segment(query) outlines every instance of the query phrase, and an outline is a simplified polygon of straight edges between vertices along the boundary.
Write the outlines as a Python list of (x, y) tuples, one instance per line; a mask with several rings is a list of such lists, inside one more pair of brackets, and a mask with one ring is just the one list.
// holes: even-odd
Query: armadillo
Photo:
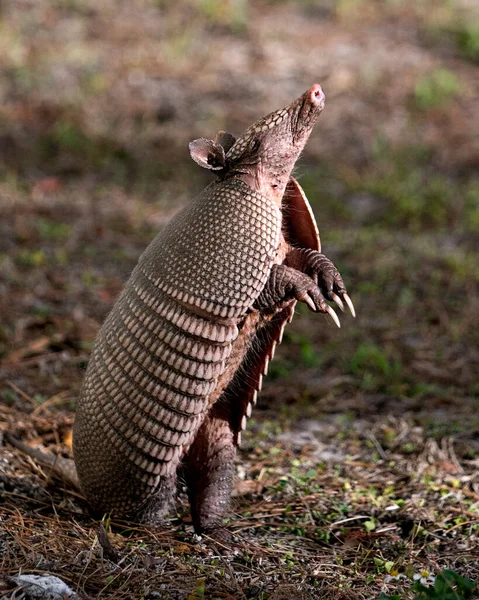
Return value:
[(338, 270), (322, 253), (317, 227), (306, 196), (291, 172), (326, 101), (321, 87), (316, 83), (294, 102), (254, 123), (237, 139), (221, 130), (213, 141), (202, 137), (190, 143), (190, 153), (195, 162), (218, 175), (216, 179), (174, 217), (146, 249), (97, 336), (79, 397), (73, 433), (73, 453), (81, 489), (95, 511), (152, 523), (161, 523), (175, 494), (178, 471), (187, 484), (195, 532), (211, 532), (221, 528), (231, 495), (236, 450), (275, 348), (281, 340), (284, 326), (291, 321), (297, 301), (305, 302), (311, 310), (328, 314), (340, 325), (335, 312), (325, 300), (334, 301), (342, 310), (346, 302), (354, 316), (354, 308)]

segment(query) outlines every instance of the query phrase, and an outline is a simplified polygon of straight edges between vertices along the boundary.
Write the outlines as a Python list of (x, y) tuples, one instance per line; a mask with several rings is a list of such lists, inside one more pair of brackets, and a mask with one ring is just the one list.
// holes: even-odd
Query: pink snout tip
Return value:
[(325, 95), (321, 87), (318, 83), (314, 83), (311, 87), (308, 92), (312, 103), (320, 108), (324, 107), (325, 99)]

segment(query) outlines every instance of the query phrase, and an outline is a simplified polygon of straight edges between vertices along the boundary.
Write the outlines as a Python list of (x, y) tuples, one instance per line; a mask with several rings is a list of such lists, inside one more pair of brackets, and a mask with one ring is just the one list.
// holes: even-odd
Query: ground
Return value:
[[(143, 249), (173, 213), (209, 180), (188, 157), (187, 142), (199, 136), (213, 137), (218, 128), (238, 133), (255, 119), (290, 102), (317, 80), (323, 85), (328, 101), (296, 172), (317, 215), (324, 251), (342, 271), (359, 317), (342, 316), (339, 331), (322, 316), (299, 310), (278, 353), (238, 455), (236, 491), (228, 521), (234, 542), (222, 546), (192, 535), (187, 503), (182, 493), (169, 530), (154, 530), (106, 519), (102, 535), (81, 497), (5, 442), (0, 449), (0, 597), (21, 597), (12, 578), (22, 573), (59, 575), (82, 598), (228, 598), (272, 600), (303, 598), (447, 598), (474, 597), (467, 580), (479, 582), (479, 335), (478, 331), (479, 157), (479, 36), (476, 2), (336, 0), (313, 2), (187, 0), (174, 6), (160, 0), (124, 2), (6, 0), (0, 6), (0, 281), (0, 429), (68, 457), (75, 401), (96, 332)], [(439, 590), (443, 570), (453, 571), (453, 596)], [(423, 578), (429, 594), (412, 589)]]

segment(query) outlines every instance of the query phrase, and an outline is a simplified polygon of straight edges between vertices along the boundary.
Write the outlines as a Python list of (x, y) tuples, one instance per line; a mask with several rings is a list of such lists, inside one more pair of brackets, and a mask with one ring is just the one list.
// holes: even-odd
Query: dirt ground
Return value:
[(103, 0), (3, 0), (0, 13), (0, 430), (68, 457), (75, 401), (96, 333), (144, 248), (174, 212), (210, 180), (189, 158), (187, 142), (225, 128), (236, 135), (257, 118), (290, 102), (317, 80), (326, 92), (326, 106), (296, 172), (314, 208), (325, 252), (341, 270), (359, 316), (342, 315), (339, 329), (301, 308), (286, 333), (238, 454), (236, 490), (227, 524), (235, 540), (224, 547), (193, 535), (185, 494), (181, 493), (168, 532), (107, 520), (104, 536), (77, 494), (3, 440), (0, 450), (0, 598), (34, 598), (14, 579), (20, 574), (57, 575), (83, 599), (368, 599), (474, 598), (474, 582), (479, 582), (479, 259), (479, 10), (475, 0), (425, 0), (223, 1)]

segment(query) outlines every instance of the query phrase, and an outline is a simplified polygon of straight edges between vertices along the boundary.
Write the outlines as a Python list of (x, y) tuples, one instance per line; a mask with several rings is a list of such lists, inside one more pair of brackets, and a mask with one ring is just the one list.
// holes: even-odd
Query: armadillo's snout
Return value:
[(309, 94), (312, 104), (316, 106), (321, 110), (324, 108), (325, 100), (325, 95), (320, 85), (316, 83), (309, 89)]

